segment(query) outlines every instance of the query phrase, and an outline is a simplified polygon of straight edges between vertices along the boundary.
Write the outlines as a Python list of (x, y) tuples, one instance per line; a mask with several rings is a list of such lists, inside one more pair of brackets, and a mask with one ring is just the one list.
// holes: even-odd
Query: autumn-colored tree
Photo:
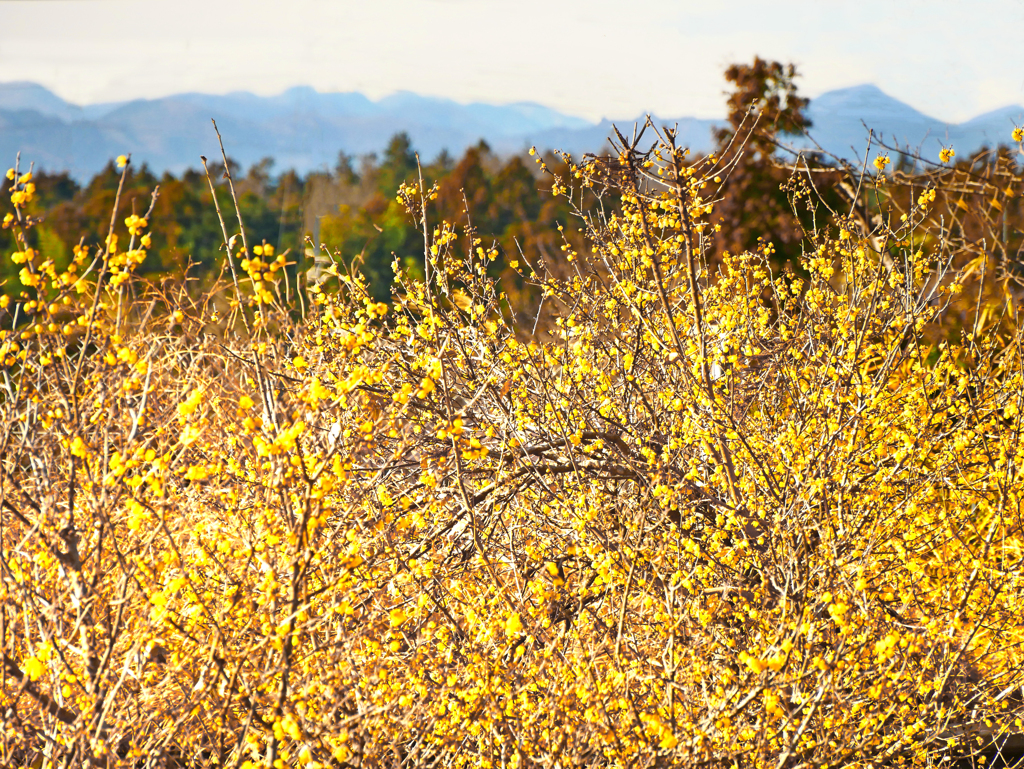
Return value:
[[(392, 263), (396, 255), (404, 270), (423, 278), (423, 242), (422, 223), (408, 217), (402, 201), (384, 191), (389, 178), (419, 185), (421, 170), (425, 192), (437, 188), (431, 204), (438, 218), (470, 227), (497, 255), (486, 264), (489, 276), (502, 278), (509, 306), (535, 316), (540, 308), (538, 295), (510, 265), (524, 260), (542, 273), (560, 270), (560, 256), (567, 240), (577, 249), (583, 246), (582, 234), (565, 199), (545, 194), (551, 189), (551, 175), (528, 166), (520, 156), (501, 160), (484, 141), (468, 149), (458, 163), (451, 165), (444, 155), (427, 164), (416, 165), (415, 156), (406, 137), (394, 138), (384, 164), (364, 169), (364, 183), (374, 190), (361, 204), (343, 203), (322, 218), (320, 231), (322, 244), (345, 264), (357, 264), (377, 300), (389, 297), (394, 276)], [(564, 172), (566, 165), (562, 158), (549, 152), (543, 166), (552, 172)], [(598, 202), (591, 194), (579, 203), (588, 211)]]
[(755, 58), (751, 65), (735, 64), (726, 69), (725, 78), (733, 86), (727, 102), (727, 126), (714, 131), (717, 144), (715, 155), (724, 162), (726, 182), (721, 189), (721, 199), (715, 207), (715, 216), (722, 226), (715, 236), (715, 252), (719, 257), (726, 252), (737, 253), (757, 248), (760, 241), (771, 242), (775, 248), (776, 262), (798, 265), (806, 228), (792, 202), (791, 190), (783, 189), (792, 176), (779, 156), (779, 141), (801, 134), (812, 126), (805, 113), (809, 100), (798, 95), (796, 80), (798, 74), (794, 65)]

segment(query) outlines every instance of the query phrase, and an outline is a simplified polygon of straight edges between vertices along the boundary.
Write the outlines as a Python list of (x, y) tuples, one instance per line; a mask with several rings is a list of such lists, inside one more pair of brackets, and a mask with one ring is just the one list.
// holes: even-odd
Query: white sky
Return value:
[(242, 89), (269, 96), (294, 85), (310, 85), (321, 91), (362, 91), (373, 99), (401, 89), (468, 102), (533, 101), (588, 118), (629, 118), (649, 110), (663, 116), (721, 117), (724, 113), (724, 67), (759, 56), (798, 64), (801, 92), (811, 97), (835, 88), (868, 82), (935, 118), (954, 123), (1008, 104), (1024, 104), (1024, 0), (532, 0), (0, 0), (0, 81), (29, 80), (43, 84), (67, 100), (82, 104), (195, 91), (218, 93)]

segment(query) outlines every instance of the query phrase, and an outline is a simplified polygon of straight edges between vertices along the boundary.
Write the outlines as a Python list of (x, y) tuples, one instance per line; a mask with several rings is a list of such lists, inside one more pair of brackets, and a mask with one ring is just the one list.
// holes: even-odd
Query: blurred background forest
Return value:
[[(812, 245), (818, 205), (849, 214), (850, 224), (870, 233), (885, 218), (907, 210), (921, 192), (934, 187), (942, 198), (919, 232), (926, 247), (929, 227), (948, 228), (947, 243), (959, 243), (958, 267), (983, 259), (971, 269), (1016, 285), (1024, 274), (1024, 211), (1016, 184), (1019, 152), (1008, 129), (1006, 145), (933, 164), (892, 147), (871, 145), (860, 169), (826, 153), (789, 153), (780, 148), (809, 129), (808, 100), (798, 95), (795, 68), (757, 58), (753, 63), (730, 66), (725, 75), (731, 87), (726, 127), (715, 131), (716, 156), (735, 161), (715, 210), (714, 254), (758, 248), (759, 242), (771, 242), (778, 269), (799, 271), (799, 255)], [(250, 244), (264, 242), (289, 255), (289, 279), (301, 282), (321, 247), (344, 264), (358, 263), (378, 299), (388, 298), (393, 277), (392, 260), (397, 257), (414, 271), (422, 267), (422, 235), (419, 224), (409, 219), (395, 193), (405, 180), (439, 187), (431, 222), (442, 220), (473, 228), (486, 246), (496, 246), (501, 257), (491, 265), (513, 307), (528, 308), (536, 303), (520, 272), (509, 268), (510, 262), (523, 262), (533, 270), (557, 270), (564, 237), (574, 247), (582, 247), (581, 221), (564, 197), (550, 195), (553, 180), (568, 168), (556, 153), (536, 158), (495, 153), (483, 139), (458, 158), (443, 152), (431, 159), (419, 158), (407, 133), (397, 133), (382, 153), (356, 157), (339, 151), (335, 169), (300, 174), (293, 170), (278, 171), (271, 157), (244, 170), (230, 161)], [(147, 211), (155, 188), (160, 187), (149, 228), (153, 245), (138, 272), (151, 278), (210, 282), (225, 269), (223, 237), (206, 175), (201, 169), (157, 176), (144, 165), (128, 168), (116, 231), (125, 231), (124, 217)], [(82, 186), (67, 173), (35, 173), (36, 194), (29, 212), (42, 222), (30, 231), (33, 246), (63, 268), (77, 243), (90, 246), (103, 242), (121, 174), (113, 162)], [(222, 164), (210, 163), (211, 176), (222, 211), (234, 210)], [(0, 265), (1, 290), (16, 299), (21, 289), (15, 264)], [(615, 210), (615, 200), (592, 198), (578, 201), (582, 209)], [(0, 232), (0, 243), (7, 252), (16, 250), (12, 231)], [(870, 189), (851, 184), (860, 172), (874, 178)], [(4, 195), (0, 217), (9, 212), (11, 203)], [(31, 158), (21, 158), (22, 173)]]

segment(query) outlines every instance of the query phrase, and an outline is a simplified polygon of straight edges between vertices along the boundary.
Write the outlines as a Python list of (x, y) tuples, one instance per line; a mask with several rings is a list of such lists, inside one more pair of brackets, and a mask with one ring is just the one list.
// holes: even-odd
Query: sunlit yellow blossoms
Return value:
[(133, 214), (125, 220), (125, 225), (132, 236), (136, 235), (149, 224), (145, 218)]
[[(984, 757), (1023, 729), (1024, 537), (1021, 459), (1024, 367), (1009, 270), (990, 265), (971, 237), (1000, 218), (1023, 185), (1009, 160), (979, 182), (958, 164), (892, 189), (886, 154), (874, 159), (878, 173), (848, 179), (881, 212), (815, 207), (800, 265), (778, 265), (770, 242), (736, 254), (712, 251), (717, 179), (728, 178), (728, 160), (691, 157), (671, 131), (650, 123), (635, 146), (617, 135), (613, 154), (563, 160), (552, 188), (580, 218), (553, 229), (546, 265), (516, 254), (537, 306), (517, 313), (488, 267), (503, 257), (477, 229), (432, 220), (432, 187), (404, 184), (398, 196), (426, 241), (414, 262), (396, 253), (392, 297), (374, 297), (348, 254), (302, 283), (288, 254), (225, 232), (225, 279), (206, 285), (140, 277), (152, 217), (114, 211), (114, 227), (59, 258), (50, 253), (22, 208), (10, 222), (12, 293), (0, 307), (0, 422), (4, 431), (0, 588), (4, 671), (0, 763), (13, 766), (468, 767), (618, 766), (721, 767), (926, 766)], [(25, 193), (32, 180), (10, 173), (11, 188)], [(817, 206), (822, 200), (800, 193), (793, 205)]]

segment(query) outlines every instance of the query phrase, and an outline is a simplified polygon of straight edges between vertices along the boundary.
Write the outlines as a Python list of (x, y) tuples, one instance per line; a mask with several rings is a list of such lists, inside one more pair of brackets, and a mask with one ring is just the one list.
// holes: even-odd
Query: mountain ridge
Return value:
[[(66, 101), (39, 84), (23, 81), (0, 84), (0, 157), (14, 158), (16, 152), (48, 171), (67, 171), (82, 182), (103, 168), (110, 158), (129, 153), (158, 173), (196, 168), (201, 154), (216, 158), (220, 153), (209, 119), (216, 118), (232, 158), (246, 167), (272, 156), (278, 169), (294, 168), (301, 173), (333, 167), (340, 151), (357, 156), (380, 151), (394, 133), (405, 130), (424, 157), (435, 157), (442, 149), (456, 155), (483, 139), (499, 154), (520, 152), (532, 145), (579, 154), (604, 148), (613, 123), (625, 127), (644, 117), (623, 121), (602, 120), (597, 123), (528, 101), (509, 104), (468, 103), (400, 91), (374, 101), (359, 92), (322, 92), (300, 85), (266, 98), (243, 90), (220, 95), (189, 92), (156, 98), (80, 106)], [(1013, 105), (990, 111), (959, 124), (949, 124), (925, 114), (891, 96), (872, 83), (829, 91), (810, 101), (811, 136), (827, 151), (856, 163), (862, 162), (870, 127), (883, 142), (919, 149), (926, 159), (935, 161), (942, 146), (953, 145), (962, 156), (982, 147), (1008, 143), (1014, 126), (1024, 124), (1024, 106)], [(714, 145), (711, 132), (725, 121), (683, 117), (655, 120), (660, 124), (679, 124), (681, 137), (695, 154), (709, 151)], [(810, 149), (807, 140), (796, 140), (795, 149)]]

